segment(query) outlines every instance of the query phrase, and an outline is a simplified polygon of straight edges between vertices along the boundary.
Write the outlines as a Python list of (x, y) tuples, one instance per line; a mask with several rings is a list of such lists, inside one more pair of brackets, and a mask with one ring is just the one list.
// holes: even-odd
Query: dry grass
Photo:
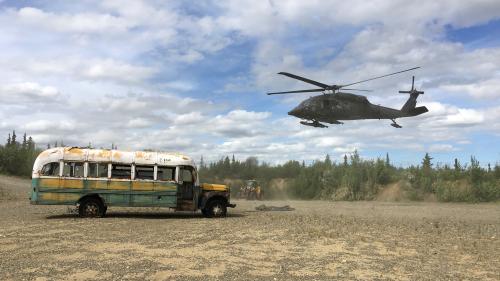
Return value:
[[(0, 202), (0, 256), (9, 258), (0, 258), (0, 280), (179, 280), (328, 280), (335, 279), (402, 280), (462, 280), (499, 280), (500, 257), (499, 253), (500, 204), (391, 203), (383, 202), (265, 201), (266, 205), (290, 205), (297, 210), (289, 212), (257, 212), (253, 208), (263, 202), (240, 201), (227, 219), (206, 219), (197, 214), (184, 214), (155, 209), (110, 208), (108, 217), (101, 219), (81, 219), (69, 214), (65, 206), (34, 206), (21, 196), (17, 199)], [(9, 179), (12, 184), (8, 189), (24, 195), (29, 188), (29, 182)], [(0, 183), (5, 184), (5, 179), (0, 177)]]

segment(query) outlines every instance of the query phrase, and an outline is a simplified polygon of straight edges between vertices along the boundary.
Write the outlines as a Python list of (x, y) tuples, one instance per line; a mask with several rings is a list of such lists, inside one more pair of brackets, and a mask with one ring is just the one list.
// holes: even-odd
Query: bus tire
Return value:
[(106, 208), (102, 202), (98, 198), (90, 197), (92, 198), (87, 198), (80, 202), (79, 209), (79, 213), (80, 217), (101, 217), (105, 216)]
[(207, 203), (205, 207), (202, 211), (203, 215), (208, 218), (214, 218), (225, 217), (227, 213), (227, 208), (226, 203), (224, 200), (218, 199), (214, 199), (207, 202)]

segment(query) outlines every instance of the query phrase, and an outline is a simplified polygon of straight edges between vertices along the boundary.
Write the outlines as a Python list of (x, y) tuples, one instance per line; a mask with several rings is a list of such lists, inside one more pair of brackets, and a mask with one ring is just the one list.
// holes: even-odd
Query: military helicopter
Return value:
[(315, 81), (310, 79), (286, 72), (279, 72), (278, 74), (302, 81), (319, 87), (321, 88), (312, 89), (266, 93), (270, 95), (315, 92), (323, 92), (323, 95), (319, 95), (311, 97), (301, 102), (298, 106), (291, 110), (288, 114), (305, 120), (299, 122), (304, 125), (320, 128), (327, 128), (328, 126), (320, 122), (332, 124), (344, 124), (338, 120), (386, 119), (393, 121), (390, 125), (396, 128), (401, 128), (403, 127), (394, 121), (398, 118), (416, 116), (429, 111), (425, 106), (416, 107), (417, 97), (425, 92), (419, 91), (415, 88), (414, 83), (415, 78), (413, 75), (411, 89), (408, 91), (399, 91), (399, 93), (405, 93), (411, 95), (401, 109), (395, 109), (373, 104), (364, 96), (339, 91), (342, 90), (371, 92), (371, 90), (355, 89), (346, 87), (389, 76), (421, 68), (419, 67), (412, 68), (343, 85), (330, 85)]

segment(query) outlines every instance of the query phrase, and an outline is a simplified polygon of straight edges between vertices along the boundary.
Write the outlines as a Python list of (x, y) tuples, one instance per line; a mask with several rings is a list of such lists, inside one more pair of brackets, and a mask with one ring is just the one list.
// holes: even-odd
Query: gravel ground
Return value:
[[(266, 201), (262, 202), (234, 201), (239, 205), (224, 219), (205, 219), (199, 214), (170, 212), (164, 209), (142, 208), (109, 208), (107, 217), (100, 219), (80, 219), (64, 206), (33, 206), (26, 200), (30, 181), (1, 176), (0, 184), (0, 280), (286, 280), (334, 280), (338, 279), (371, 280), (500, 280), (500, 204), (389, 203), (383, 202)], [(275, 206), (291, 205), (295, 211), (259, 212), (254, 208), (262, 203)]]

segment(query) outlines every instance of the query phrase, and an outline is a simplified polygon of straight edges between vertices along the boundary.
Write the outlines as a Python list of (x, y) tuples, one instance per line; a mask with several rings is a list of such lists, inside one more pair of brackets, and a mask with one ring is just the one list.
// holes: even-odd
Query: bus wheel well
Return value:
[(90, 199), (96, 199), (101, 203), (103, 207), (106, 207), (106, 205), (103, 199), (97, 194), (87, 194), (79, 199), (77, 203), (80, 204), (84, 201)]
[(208, 218), (221, 217), (225, 217), (227, 213), (228, 199), (223, 196), (218, 196), (216, 195), (209, 198), (208, 199), (205, 204), (201, 211), (204, 216)]
[(223, 196), (219, 195), (216, 195), (209, 197), (206, 201), (204, 205), (206, 206), (210, 202), (214, 200), (220, 200), (224, 202), (226, 204), (228, 204), (228, 199)]

